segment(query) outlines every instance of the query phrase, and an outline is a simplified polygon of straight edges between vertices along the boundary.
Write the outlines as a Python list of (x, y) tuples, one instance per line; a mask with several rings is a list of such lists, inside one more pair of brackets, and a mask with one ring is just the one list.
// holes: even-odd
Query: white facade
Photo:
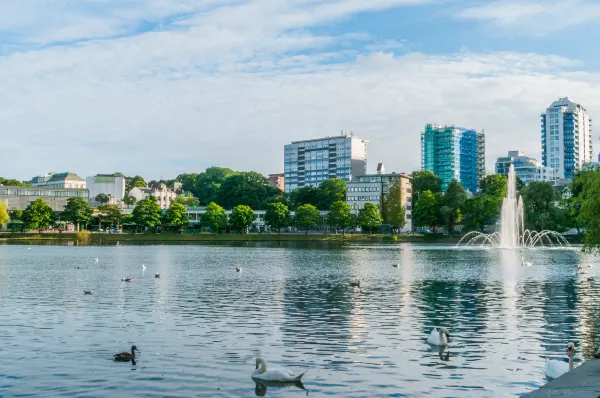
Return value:
[(576, 171), (582, 168), (584, 164), (592, 161), (593, 153), (591, 132), (592, 121), (585, 108), (566, 97), (553, 102), (541, 116), (542, 148), (543, 153), (542, 160), (543, 165), (557, 169), (559, 178), (573, 178)]
[(125, 178), (121, 176), (109, 175), (98, 175), (94, 176), (86, 177), (87, 187), (90, 193), (90, 201), (94, 202), (97, 195), (104, 194), (108, 196), (110, 200), (109, 203), (114, 204), (118, 204), (123, 201), (125, 194), (125, 189), (126, 185)]
[(33, 186), (44, 187), (68, 189), (86, 189), (87, 185), (85, 180), (73, 173), (67, 172), (62, 173), (49, 173), (42, 175), (34, 177), (30, 182)]
[(129, 195), (135, 198), (137, 203), (141, 200), (153, 197), (156, 199), (161, 209), (168, 209), (171, 205), (171, 201), (175, 199), (177, 195), (174, 191), (170, 189), (165, 185), (161, 184), (162, 185), (152, 188), (146, 188), (134, 187), (129, 193)]
[(559, 180), (559, 171), (556, 169), (542, 165), (537, 159), (525, 156), (524, 152), (518, 151), (509, 151), (507, 157), (499, 157), (496, 162), (496, 174), (507, 175), (511, 164), (513, 165), (517, 176), (527, 185), (533, 181), (551, 182), (555, 186)]

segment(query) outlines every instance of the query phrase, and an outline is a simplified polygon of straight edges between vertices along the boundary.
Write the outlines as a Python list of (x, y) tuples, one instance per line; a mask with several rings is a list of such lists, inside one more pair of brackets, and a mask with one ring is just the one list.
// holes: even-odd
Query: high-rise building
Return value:
[(452, 179), (456, 179), (468, 190), (472, 192), (478, 191), (480, 179), (485, 175), (485, 135), (472, 129), (450, 126), (441, 126), (428, 123), (421, 135), (421, 169), (431, 171), (443, 180), (443, 189), (445, 190)]
[(342, 135), (318, 139), (298, 141), (285, 145), (284, 151), (285, 173), (285, 192), (289, 193), (298, 188), (309, 186), (318, 186), (324, 181), (331, 178), (339, 178), (349, 182), (358, 176), (366, 174), (367, 156), (367, 147), (368, 141), (349, 135)]
[(553, 102), (541, 116), (542, 160), (543, 165), (557, 169), (560, 178), (572, 178), (578, 169), (582, 168), (584, 164), (592, 161), (592, 141), (591, 134), (592, 121), (585, 108), (566, 97)]
[(527, 185), (533, 181), (539, 181), (550, 182), (555, 185), (559, 179), (557, 170), (543, 165), (536, 159), (525, 156), (524, 152), (518, 151), (509, 151), (507, 156), (497, 158), (496, 165), (496, 174), (508, 175), (509, 171), (510, 165), (514, 165), (516, 175)]

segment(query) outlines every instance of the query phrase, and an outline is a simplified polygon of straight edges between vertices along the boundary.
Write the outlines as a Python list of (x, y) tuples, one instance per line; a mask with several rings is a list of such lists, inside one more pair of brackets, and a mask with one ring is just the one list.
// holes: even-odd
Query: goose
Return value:
[(574, 343), (570, 342), (567, 347), (567, 350), (569, 358), (569, 362), (567, 363), (561, 360), (554, 360), (546, 359), (546, 376), (553, 379), (558, 377), (564, 374), (573, 369), (574, 365), (573, 362), (574, 352), (575, 348)]
[(360, 288), (360, 280), (355, 280), (357, 281), (351, 281), (350, 284), (351, 287), (356, 287)]
[(290, 372), (286, 370), (281, 368), (277, 368), (267, 369), (267, 365), (266, 361), (262, 358), (256, 358), (256, 368), (252, 374), (252, 378), (260, 380), (270, 381), (287, 382), (299, 382), (303, 376), (306, 372), (306, 371), (298, 375), (295, 375)]
[(93, 294), (93, 290), (84, 290), (84, 294), (87, 295), (91, 295)]
[(136, 278), (134, 277), (126, 277), (121, 279), (123, 280), (121, 281), (127, 282), (131, 282), (135, 281)]
[(131, 353), (127, 352), (123, 352), (116, 354), (112, 355), (114, 356), (114, 360), (117, 361), (128, 362), (132, 360), (135, 360), (136, 356), (135, 351), (136, 351), (140, 352), (134, 344), (131, 348)]
[(533, 264), (530, 262), (525, 262), (525, 260), (523, 256), (522, 258), (521, 265), (524, 266), (530, 266)]
[(242, 268), (241, 267), (237, 267), (236, 265), (236, 272), (242, 272)]
[(158, 272), (155, 273), (155, 278), (161, 278), (162, 276), (162, 274)]
[(438, 328), (434, 327), (431, 332), (427, 340), (429, 344), (437, 346), (447, 346), (450, 340), (450, 334), (447, 328)]
[(146, 267), (143, 263), (142, 266), (142, 271), (146, 271), (147, 269), (147, 265)]

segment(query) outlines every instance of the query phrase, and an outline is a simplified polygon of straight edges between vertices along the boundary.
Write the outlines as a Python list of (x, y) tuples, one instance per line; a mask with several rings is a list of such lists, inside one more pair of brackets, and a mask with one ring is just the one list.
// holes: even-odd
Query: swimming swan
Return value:
[(524, 266), (530, 266), (533, 264), (530, 262), (525, 262), (524, 257), (522, 257), (521, 265)]
[(437, 346), (446, 346), (450, 340), (450, 334), (447, 328), (436, 328), (434, 327), (431, 332), (427, 340), (429, 344)]
[(147, 265), (146, 267), (143, 263), (142, 266), (142, 270), (143, 272), (147, 270)]
[(546, 376), (553, 379), (558, 377), (564, 374), (573, 369), (574, 365), (573, 360), (575, 347), (573, 342), (569, 342), (567, 350), (569, 358), (569, 362), (567, 363), (561, 360), (554, 360), (546, 359)]
[(284, 369), (277, 368), (267, 369), (267, 365), (266, 361), (262, 358), (256, 358), (256, 370), (252, 373), (252, 377), (258, 380), (272, 381), (287, 382), (299, 382), (303, 376), (306, 372), (306, 371), (298, 375), (295, 375)]

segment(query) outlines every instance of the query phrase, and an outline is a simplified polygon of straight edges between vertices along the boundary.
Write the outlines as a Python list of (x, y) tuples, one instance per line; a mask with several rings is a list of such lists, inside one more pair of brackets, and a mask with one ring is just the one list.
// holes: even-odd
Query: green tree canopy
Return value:
[(281, 228), (289, 226), (290, 222), (290, 213), (289, 209), (285, 204), (277, 202), (267, 204), (267, 208), (265, 214), (265, 223), (271, 228), (276, 229), (281, 234)]
[(32, 229), (37, 229), (41, 232), (42, 228), (48, 228), (52, 222), (54, 217), (54, 213), (52, 209), (43, 199), (40, 198), (30, 203), (23, 213), (23, 220), (28, 227)]
[(199, 205), (199, 200), (192, 195), (191, 193), (186, 193), (188, 194), (183, 194), (176, 197), (173, 201), (174, 202), (179, 203), (184, 206), (187, 207), (198, 207)]
[(283, 193), (275, 187), (269, 185), (268, 180), (262, 174), (255, 172), (239, 172), (228, 177), (223, 181), (217, 194), (217, 200), (220, 205), (227, 209), (231, 209), (239, 205), (246, 205), (252, 208), (261, 210), (266, 208), (267, 203), (269, 203), (273, 197), (281, 196)]
[(442, 192), (443, 180), (437, 176), (431, 171), (425, 170), (418, 170), (420, 171), (415, 171), (411, 174), (412, 184), (412, 188), (413, 202), (415, 205), (418, 200), (421, 193), (425, 191), (429, 191), (433, 193), (438, 193)]
[(600, 248), (600, 171), (593, 171), (575, 178), (576, 185), (573, 189), (572, 195), (576, 195), (576, 203), (579, 207), (578, 212), (578, 219), (585, 229), (584, 242), (584, 248), (589, 251), (593, 250), (598, 251)]
[(383, 221), (378, 207), (371, 203), (365, 203), (364, 207), (360, 210), (357, 221), (359, 226), (364, 230), (368, 229), (371, 234), (374, 228), (375, 229), (380, 227)]
[(304, 186), (306, 187), (299, 188), (291, 192), (290, 198), (292, 205), (296, 207), (308, 204), (312, 205), (316, 207), (319, 206), (320, 198), (320, 192), (319, 188), (314, 187), (310, 186)]
[(440, 211), (446, 228), (449, 233), (454, 229), (454, 226), (462, 220), (462, 215), (461, 210), (467, 198), (467, 194), (463, 186), (456, 179), (452, 179), (447, 188), (444, 194), (442, 204)]
[(169, 225), (176, 226), (179, 231), (183, 230), (185, 228), (189, 225), (189, 219), (187, 215), (187, 210), (185, 206), (178, 202), (172, 201), (169, 209), (167, 209), (163, 217), (163, 224)]
[(154, 198), (149, 198), (138, 201), (134, 209), (132, 214), (134, 222), (139, 225), (145, 227), (149, 228), (153, 228), (160, 225), (161, 221), (161, 210), (159, 205)]
[(2, 177), (0, 177), (0, 185), (11, 186), (30, 186), (30, 184), (14, 179), (6, 179)]
[(257, 216), (249, 206), (243, 205), (237, 205), (232, 211), (230, 217), (230, 223), (234, 228), (242, 231), (246, 233), (248, 228), (253, 222)]
[(130, 192), (132, 188), (137, 187), (147, 187), (147, 185), (145, 181), (141, 176), (137, 175), (133, 177), (125, 177), (126, 187), (126, 192)]
[(318, 200), (317, 207), (321, 210), (326, 210), (330, 208), (333, 203), (346, 200), (346, 193), (347, 187), (346, 182), (342, 179), (336, 178), (332, 178), (326, 180), (321, 183), (318, 189)]
[(320, 214), (318, 209), (314, 206), (310, 204), (306, 204), (298, 207), (295, 212), (294, 221), (297, 227), (304, 229), (308, 234), (308, 229), (314, 226), (319, 225), (320, 221)]
[(558, 232), (562, 232), (568, 228), (567, 217), (567, 210), (558, 207), (557, 205), (560, 199), (560, 194), (553, 186), (551, 182), (532, 181), (529, 185), (520, 191), (525, 207), (525, 228), (538, 231), (545, 230), (554, 230)]
[(500, 203), (497, 198), (482, 194), (482, 195), (470, 198), (467, 199), (463, 205), (462, 212), (464, 219), (464, 224), (465, 230), (476, 230), (482, 232), (484, 232), (486, 226), (495, 224), (498, 219), (500, 208)]
[(422, 192), (419, 200), (413, 208), (413, 221), (416, 227), (428, 227), (435, 231), (438, 227), (442, 225), (440, 210), (443, 201), (443, 197), (441, 193), (434, 193), (428, 190)]
[(131, 205), (135, 205), (136, 201), (137, 201), (136, 198), (128, 194), (127, 193), (124, 197), (123, 201), (126, 205), (131, 206)]
[(353, 220), (351, 216), (351, 207), (344, 201), (340, 200), (333, 203), (330, 208), (327, 220), (329, 225), (337, 229), (340, 229), (344, 232), (348, 227), (352, 226)]
[(105, 204), (98, 207), (99, 214), (98, 217), (101, 223), (106, 226), (112, 227), (116, 227), (121, 225), (123, 220), (123, 216), (118, 206), (113, 204)]
[(105, 204), (109, 202), (110, 198), (105, 194), (103, 193), (99, 193), (101, 194), (95, 195), (97, 196), (93, 199), (97, 202), (101, 204)]
[(202, 217), (202, 224), (210, 227), (213, 232), (217, 233), (223, 228), (227, 225), (227, 217), (225, 211), (222, 207), (215, 203), (212, 202), (208, 204), (205, 214)]
[(490, 174), (483, 178), (480, 182), (480, 187), (481, 193), (486, 195), (493, 199), (497, 199), (500, 200), (506, 196), (508, 180), (506, 176), (499, 174)]
[(214, 167), (210, 167), (198, 175), (195, 179), (193, 190), (188, 187), (183, 188), (192, 192), (198, 199), (201, 205), (206, 205), (212, 202), (217, 202), (218, 198), (217, 197), (221, 186), (226, 179), (227, 178), (235, 173), (234, 171), (228, 168)]
[(184, 174), (177, 175), (176, 180), (182, 184), (182, 190), (189, 192), (194, 192), (196, 179), (198, 178), (198, 174), (196, 173), (184, 173)]
[(79, 230), (79, 226), (85, 226), (91, 222), (92, 218), (92, 210), (89, 205), (87, 201), (83, 198), (77, 197), (68, 199), (63, 211), (61, 214), (61, 219), (72, 222), (77, 225)]
[(14, 210), (11, 215), (11, 219), (16, 220), (22, 220), (23, 215), (23, 211), (21, 210)]
[(1, 226), (9, 222), (10, 221), (10, 217), (8, 212), (8, 208), (5, 202), (0, 202), (0, 226)]
[(382, 212), (383, 223), (390, 225), (394, 229), (400, 229), (406, 224), (405, 215), (405, 210), (402, 204), (402, 189), (401, 180), (399, 179), (393, 179), (388, 188), (388, 193), (383, 196), (381, 214)]

